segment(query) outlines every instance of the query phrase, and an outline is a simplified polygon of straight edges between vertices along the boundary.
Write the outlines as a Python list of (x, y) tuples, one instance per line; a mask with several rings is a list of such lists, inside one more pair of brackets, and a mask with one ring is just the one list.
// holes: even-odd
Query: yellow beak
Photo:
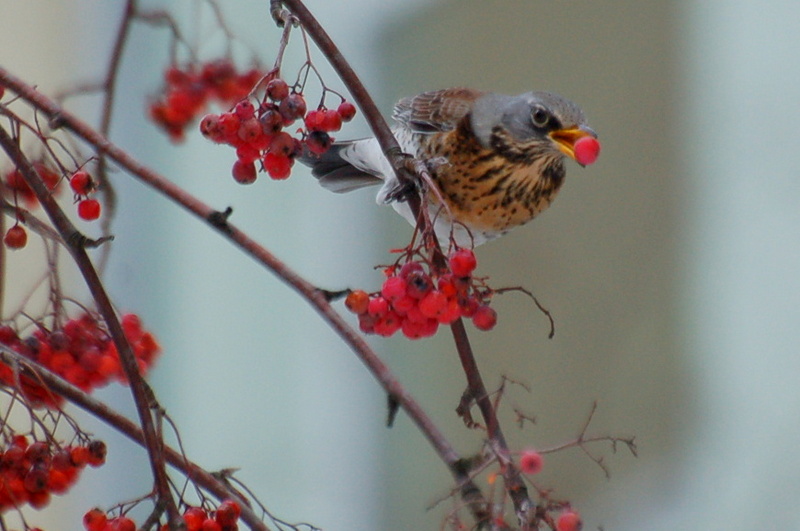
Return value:
[(555, 142), (560, 150), (566, 155), (575, 160), (575, 152), (574, 148), (575, 142), (581, 138), (589, 136), (597, 138), (597, 134), (590, 128), (585, 126), (571, 128), (558, 130), (549, 133), (550, 138)]

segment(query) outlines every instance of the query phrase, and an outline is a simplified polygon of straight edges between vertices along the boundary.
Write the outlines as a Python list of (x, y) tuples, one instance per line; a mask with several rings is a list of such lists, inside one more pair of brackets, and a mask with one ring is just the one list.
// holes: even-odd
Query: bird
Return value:
[[(467, 88), (448, 88), (401, 99), (394, 107), (392, 116), (395, 122), (392, 131), (402, 150), (426, 164), (436, 190), (429, 189), (423, 199), (439, 241), (455, 243), (457, 247), (473, 247), (494, 239), (531, 220), (550, 206), (565, 180), (565, 159), (569, 157), (584, 166), (593, 162), (599, 153), (599, 143), (582, 110), (572, 101), (551, 92), (534, 91), (512, 96)], [(374, 137), (333, 143), (321, 156), (306, 152), (298, 159), (309, 167), (321, 185), (334, 192), (341, 193), (382, 183), (376, 199), (379, 204), (389, 203), (414, 226), (416, 221), (407, 202), (396, 200), (399, 184), (394, 172)]]

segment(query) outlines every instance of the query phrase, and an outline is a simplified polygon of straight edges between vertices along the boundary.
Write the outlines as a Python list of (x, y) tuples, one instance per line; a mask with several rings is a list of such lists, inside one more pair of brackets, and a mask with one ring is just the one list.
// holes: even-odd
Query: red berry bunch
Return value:
[(450, 254), (448, 261), (449, 270), (440, 272), (418, 261), (409, 260), (398, 269), (392, 266), (385, 271), (387, 276), (379, 293), (369, 294), (361, 290), (352, 291), (345, 300), (346, 308), (358, 315), (360, 329), (366, 333), (372, 333), (387, 337), (392, 335), (399, 330), (410, 339), (429, 337), (435, 334), (440, 324), (449, 324), (461, 317), (471, 318), (475, 326), (482, 330), (490, 330), (496, 324), (496, 312), (488, 305), (489, 291), (475, 284), (472, 274), (477, 264), (474, 253), (467, 249), (459, 249)]
[(122, 515), (114, 517), (109, 517), (105, 512), (98, 508), (95, 508), (85, 513), (83, 520), (84, 528), (88, 531), (136, 531), (137, 527), (134, 521), (129, 517)]
[(6, 446), (0, 447), (0, 513), (12, 508), (19, 508), (27, 503), (38, 509), (44, 507), (49, 502), (51, 494), (62, 495), (77, 481), (80, 472), (86, 465), (99, 466), (105, 462), (106, 446), (102, 441), (94, 440), (85, 445), (79, 445), (60, 447), (53, 442), (37, 441), (29, 442), (25, 435), (13, 435)]
[(221, 59), (198, 66), (193, 64), (182, 67), (174, 64), (164, 72), (165, 87), (161, 96), (149, 105), (149, 114), (156, 124), (166, 131), (172, 140), (178, 142), (184, 139), (185, 130), (203, 110), (209, 101), (216, 101), (226, 108), (245, 97), (265, 74), (259, 68), (253, 68), (244, 72), (237, 72), (235, 65), (229, 60)]
[[(254, 103), (248, 99), (242, 99), (228, 113), (206, 115), (200, 122), (201, 133), (212, 141), (233, 146), (236, 150), (237, 159), (232, 168), (232, 177), (241, 184), (250, 184), (256, 180), (258, 169), (257, 162), (272, 179), (281, 180), (289, 177), (295, 158), (306, 150), (318, 156), (329, 149), (333, 141), (330, 133), (338, 131), (344, 122), (352, 119), (356, 111), (352, 103), (343, 100), (336, 110), (321, 106), (315, 110), (307, 111), (307, 105), (302, 92), (291, 89), (283, 79), (275, 77), (267, 83), (263, 101)], [(304, 127), (299, 129), (299, 138), (294, 137), (283, 129), (303, 119)]]
[[(236, 531), (238, 528), (238, 520), (240, 516), (241, 509), (238, 503), (232, 500), (224, 500), (215, 511), (209, 512), (200, 507), (187, 507), (183, 515), (183, 519), (186, 526), (186, 531)], [(161, 526), (161, 531), (168, 531), (168, 525)]]
[[(5, 187), (15, 198), (22, 199), (31, 209), (39, 204), (34, 192), (29, 186), (18, 169), (13, 169), (4, 175)], [(48, 189), (52, 191), (56, 190), (60, 181), (60, 175), (43, 161), (36, 161), (31, 164)]]
[(74, 193), (77, 201), (78, 209), (77, 207), (79, 217), (87, 221), (92, 221), (99, 218), (101, 211), (101, 205), (96, 199), (87, 197), (95, 191), (96, 186), (89, 173), (83, 170), (78, 170), (70, 177), (69, 181), (70, 187)]
[[(126, 381), (116, 348), (107, 331), (98, 320), (87, 314), (68, 321), (61, 329), (50, 332), (38, 327), (31, 336), (22, 340), (10, 326), (0, 326), (0, 343), (33, 360), (87, 392), (107, 384), (110, 380)], [(21, 386), (20, 390), (33, 407), (57, 407), (63, 403), (63, 398), (53, 393), (38, 381), (21, 374), (16, 374), (11, 366), (0, 363), (0, 385), (11, 387)], [(126, 336), (134, 350), (140, 370), (144, 374), (153, 363), (160, 348), (153, 335), (143, 329), (140, 319), (134, 314), (127, 314), (122, 317), (122, 325)]]

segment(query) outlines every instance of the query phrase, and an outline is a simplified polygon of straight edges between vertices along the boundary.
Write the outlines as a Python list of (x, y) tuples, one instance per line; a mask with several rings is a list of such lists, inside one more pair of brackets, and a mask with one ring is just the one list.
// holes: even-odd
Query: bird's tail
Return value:
[(305, 165), (311, 168), (313, 176), (317, 178), (322, 186), (331, 191), (338, 193), (344, 193), (364, 187), (381, 183), (383, 179), (378, 176), (378, 172), (370, 158), (366, 155), (370, 154), (370, 143), (373, 139), (335, 142), (326, 152), (321, 155), (314, 154), (306, 148), (298, 160)]

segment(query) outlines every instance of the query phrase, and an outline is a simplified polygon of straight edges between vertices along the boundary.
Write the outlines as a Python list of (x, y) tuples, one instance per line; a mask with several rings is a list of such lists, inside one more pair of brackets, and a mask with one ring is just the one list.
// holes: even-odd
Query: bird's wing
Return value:
[(484, 94), (484, 92), (465, 88), (451, 88), (442, 90), (427, 92), (400, 100), (394, 107), (393, 117), (396, 121), (414, 132), (423, 133), (430, 133), (450, 131), (455, 128), (460, 120), (469, 113), (475, 100)]

